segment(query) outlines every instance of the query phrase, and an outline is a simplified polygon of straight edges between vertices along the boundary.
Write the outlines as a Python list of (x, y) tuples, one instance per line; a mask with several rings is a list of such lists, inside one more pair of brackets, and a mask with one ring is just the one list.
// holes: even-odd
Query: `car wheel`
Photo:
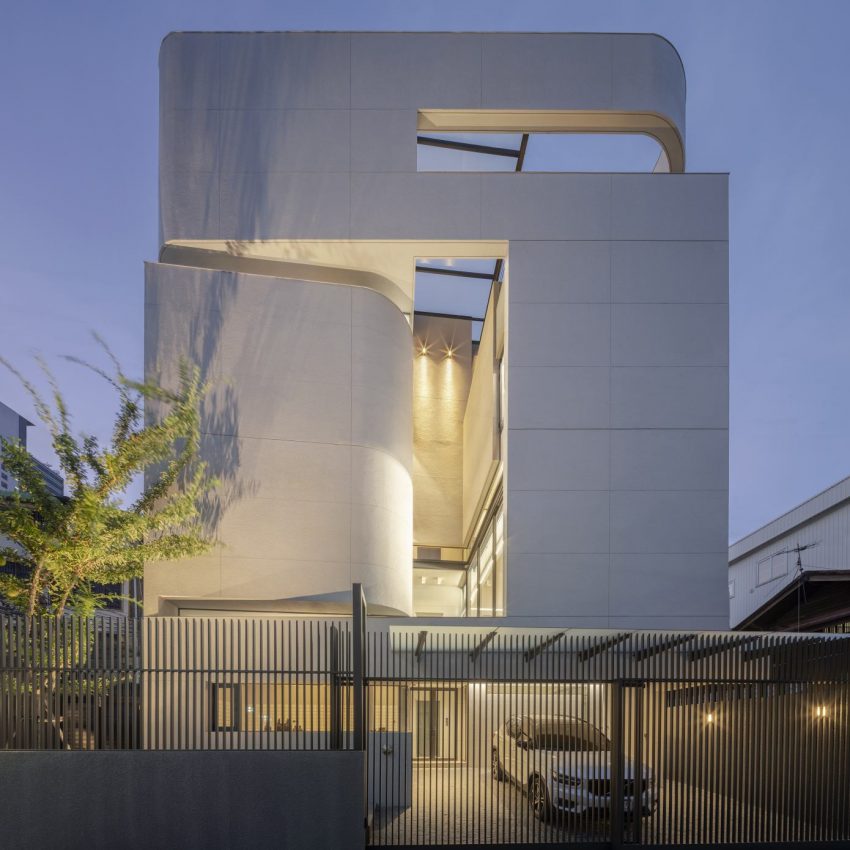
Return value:
[(497, 781), (503, 781), (505, 778), (505, 774), (498, 755), (498, 749), (492, 749), (491, 762), (491, 770), (493, 779)]
[(533, 775), (529, 784), (528, 798), (534, 816), (543, 823), (549, 819), (551, 808), (547, 786), (543, 778), (538, 775)]

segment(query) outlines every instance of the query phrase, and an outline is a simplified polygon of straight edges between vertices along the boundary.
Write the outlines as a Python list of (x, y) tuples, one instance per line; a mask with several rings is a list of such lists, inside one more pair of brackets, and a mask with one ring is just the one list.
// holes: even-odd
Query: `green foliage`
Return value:
[[(200, 503), (217, 482), (207, 476), (206, 465), (196, 459), (199, 444), (200, 406), (207, 388), (200, 380), (199, 370), (187, 361), (180, 361), (176, 389), (166, 389), (152, 382), (138, 382), (127, 378), (105, 344), (98, 339), (112, 359), (114, 374), (78, 361), (108, 381), (117, 393), (119, 405), (110, 441), (102, 446), (94, 436), (73, 434), (67, 405), (47, 364), (38, 360), (52, 390), (51, 402), (46, 401), (34, 386), (2, 357), (0, 362), (16, 375), (32, 398), (38, 416), (48, 430), (66, 482), (66, 496), (60, 499), (49, 492), (32, 457), (18, 443), (0, 439), (0, 459), (19, 484), (17, 492), (0, 496), (0, 535), (12, 543), (0, 549), (0, 558), (29, 567), (26, 578), (0, 574), (0, 595), (28, 615), (51, 613), (61, 617), (69, 605), (79, 613), (90, 613), (107, 602), (103, 594), (95, 593), (91, 585), (119, 583), (142, 575), (145, 561), (174, 560), (207, 552), (214, 542), (204, 531), (199, 510)], [(121, 501), (134, 478), (148, 469), (144, 491), (134, 503), (125, 508)], [(144, 423), (143, 404), (154, 406), (159, 414), (157, 420)]]

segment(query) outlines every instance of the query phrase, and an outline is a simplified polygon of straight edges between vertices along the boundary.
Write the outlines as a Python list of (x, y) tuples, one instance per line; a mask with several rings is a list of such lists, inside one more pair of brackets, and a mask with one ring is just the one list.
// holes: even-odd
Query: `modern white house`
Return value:
[[(728, 175), (685, 172), (685, 72), (674, 46), (655, 34), (279, 33), (176, 33), (165, 38), (160, 55), (160, 255), (145, 268), (145, 366), (147, 375), (168, 382), (181, 354), (194, 357), (214, 386), (204, 408), (202, 455), (222, 481), (219, 501), (208, 514), (220, 544), (207, 556), (175, 564), (148, 564), (145, 573), (145, 613), (319, 614), (349, 609), (351, 583), (362, 582), (372, 615), (502, 619), (507, 624), (629, 629), (727, 628), (728, 376)], [(637, 139), (657, 149), (644, 172), (528, 170), (536, 144), (578, 135), (584, 140)], [(450, 297), (437, 309), (421, 295), (439, 284)]]
[(730, 625), (736, 629), (780, 631), (820, 631), (844, 633), (850, 630), (850, 476), (829, 487), (736, 542), (729, 547), (729, 575)]

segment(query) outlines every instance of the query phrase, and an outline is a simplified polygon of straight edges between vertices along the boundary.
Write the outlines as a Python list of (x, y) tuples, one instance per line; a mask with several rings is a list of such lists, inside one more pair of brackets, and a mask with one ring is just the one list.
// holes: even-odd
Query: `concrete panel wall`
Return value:
[(203, 409), (201, 456), (222, 480), (218, 501), (207, 519), (221, 543), (210, 555), (174, 564), (148, 564), (145, 575), (147, 612), (159, 611), (162, 598), (264, 600), (347, 593), (352, 582), (362, 581), (371, 603), (409, 612), (411, 603), (411, 334), (402, 314), (381, 295), (363, 288), (153, 265), (148, 267), (146, 298), (146, 374), (169, 381), (182, 354), (192, 356), (213, 386)]
[(234, 847), (311, 849), (320, 846), (358, 850), (363, 847), (364, 785), (364, 754), (355, 752), (324, 752), (10, 751), (0, 753), (0, 810), (4, 847), (79, 850), (118, 845), (129, 850), (179, 847), (188, 850), (229, 850)]
[[(174, 33), (164, 40), (160, 55), (160, 171), (161, 241), (179, 238), (330, 238), (382, 236), (437, 238), (437, 230), (454, 238), (478, 238), (479, 215), (473, 214), (479, 195), (477, 178), (459, 180), (460, 175), (416, 175), (416, 124), (418, 109), (579, 109), (653, 113), (666, 117), (684, 139), (685, 81), (681, 61), (671, 44), (659, 36), (621, 34), (395, 33)], [(513, 180), (507, 174), (497, 185), (518, 193), (511, 205), (534, 208), (534, 192), (557, 193), (544, 175)], [(561, 206), (567, 221), (595, 223), (572, 194)], [(421, 193), (439, 203), (441, 214), (432, 219), (433, 204), (422, 202)], [(488, 202), (483, 208), (498, 216), (500, 211)], [(536, 229), (529, 238), (547, 238)], [(575, 183), (588, 186), (593, 177)]]
[[(163, 239), (414, 240), (507, 241), (510, 276), (507, 304), (508, 426), (500, 452), (507, 466), (508, 614), (521, 618), (556, 617), (597, 626), (722, 627), (726, 621), (726, 432), (728, 420), (727, 181), (725, 174), (666, 174), (416, 173), (417, 110), (619, 110), (663, 115), (684, 136), (684, 72), (673, 46), (656, 35), (620, 35), (433, 33), (245, 34), (171, 35), (161, 52), (161, 218)], [(401, 424), (384, 422), (394, 397), (364, 378), (369, 396), (358, 395), (357, 361), (342, 363), (346, 339), (329, 330), (315, 339), (311, 328), (302, 353), (310, 378), (287, 386), (289, 402), (268, 417), (264, 405), (248, 401), (238, 437), (255, 439), (281, 428), (286, 440), (375, 449), (367, 458), (399, 457), (405, 447)], [(366, 547), (365, 563), (410, 562), (410, 552), (378, 542), (380, 532), (394, 538), (392, 506), (363, 501), (359, 515), (329, 499), (330, 508), (318, 518), (304, 505), (294, 522), (320, 536), (313, 585), (341, 575), (345, 542)], [(430, 476), (431, 462), (446, 470), (443, 453), (459, 459), (455, 428), (465, 411), (442, 403), (444, 416), (417, 430), (417, 458), (431, 458), (415, 475), (417, 492), (447, 509), (432, 532), (417, 509), (416, 542), (447, 545), (431, 536), (463, 538), (453, 505), (464, 489), (451, 475)], [(323, 480), (354, 488), (355, 475), (329, 451), (309, 461)], [(181, 334), (180, 319), (160, 311), (151, 320), (167, 334)], [(246, 548), (260, 539), (237, 508), (235, 521)], [(329, 297), (324, 325), (340, 328), (341, 299)], [(399, 388), (404, 380), (384, 361), (372, 366)], [(332, 337), (322, 362), (315, 362), (315, 341)], [(256, 584), (273, 574), (276, 552), (256, 576)], [(298, 337), (299, 327), (282, 319), (280, 331)], [(363, 515), (376, 531), (360, 542)], [(341, 533), (319, 534), (326, 517)], [(465, 496), (471, 498), (477, 486), (470, 474)], [(291, 553), (292, 564), (304, 564), (301, 550)], [(353, 407), (346, 433), (345, 403)]]
[[(581, 617), (584, 625), (637, 628), (653, 626), (725, 628), (728, 459), (728, 326), (725, 203), (718, 199), (716, 210), (680, 239), (692, 202), (645, 182), (627, 187), (628, 202), (612, 198), (607, 240), (511, 241), (508, 334), (508, 609), (511, 615)], [(667, 197), (667, 209), (651, 230), (629, 212), (629, 207), (656, 203), (657, 192)], [(630, 238), (643, 228), (645, 240), (612, 238), (617, 227), (628, 228)]]

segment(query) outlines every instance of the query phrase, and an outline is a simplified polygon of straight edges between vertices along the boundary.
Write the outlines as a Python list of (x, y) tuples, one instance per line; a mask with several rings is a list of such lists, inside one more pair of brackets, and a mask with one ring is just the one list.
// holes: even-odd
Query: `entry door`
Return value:
[(453, 689), (430, 688), (414, 690), (414, 725), (415, 757), (419, 759), (455, 759), (457, 754), (457, 691)]

